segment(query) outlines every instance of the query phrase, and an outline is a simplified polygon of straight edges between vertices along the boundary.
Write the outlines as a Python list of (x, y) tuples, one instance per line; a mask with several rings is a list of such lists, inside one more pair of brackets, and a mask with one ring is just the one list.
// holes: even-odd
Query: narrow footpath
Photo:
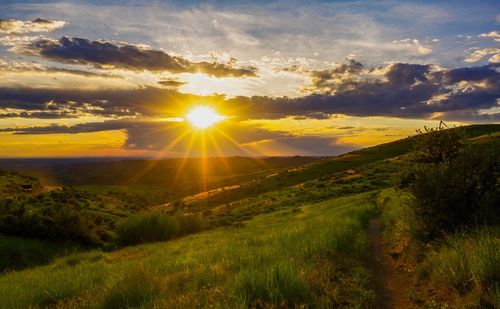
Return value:
[(368, 232), (372, 248), (372, 258), (370, 262), (370, 266), (374, 275), (374, 288), (377, 295), (376, 308), (383, 309), (404, 309), (413, 307), (408, 297), (408, 289), (411, 285), (411, 279), (408, 274), (398, 270), (383, 241), (381, 229), (381, 221), (378, 217), (370, 221)]

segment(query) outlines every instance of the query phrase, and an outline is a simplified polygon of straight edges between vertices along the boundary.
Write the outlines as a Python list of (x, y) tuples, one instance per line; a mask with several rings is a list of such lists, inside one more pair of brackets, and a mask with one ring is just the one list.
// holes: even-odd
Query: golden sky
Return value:
[(148, 2), (108, 1), (87, 1), (35, 4), (28, 1), (8, 1), (0, 6), (4, 19), (0, 19), (0, 157), (151, 156), (157, 157), (204, 156), (335, 155), (356, 149), (407, 137), (423, 126), (437, 126), (442, 119), (450, 126), (487, 122), (500, 122), (499, 47), (498, 16), (489, 1), (479, 1), (473, 6), (465, 2), (451, 6), (445, 1), (432, 3), (407, 1), (403, 3), (367, 2), (363, 5), (318, 1), (293, 3), (276, 1), (240, 4), (215, 1), (210, 5), (194, 2), (159, 3), (152, 7)]

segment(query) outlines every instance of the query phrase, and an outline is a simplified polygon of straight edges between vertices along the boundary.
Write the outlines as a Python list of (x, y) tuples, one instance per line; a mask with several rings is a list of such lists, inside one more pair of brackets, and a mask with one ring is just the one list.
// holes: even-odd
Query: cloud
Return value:
[(38, 126), (24, 127), (8, 128), (0, 129), (0, 132), (12, 132), (16, 134), (73, 134), (94, 132), (115, 130), (119, 130), (127, 128), (127, 126), (132, 126), (142, 122), (123, 120), (119, 120), (117, 121), (94, 122), (75, 124), (77, 125), (63, 125), (53, 124), (46, 126)]
[(480, 61), (480, 60), (489, 55), (493, 55), (487, 60), (491, 63), (500, 63), (500, 49), (498, 48), (486, 48), (484, 49), (476, 49), (471, 52), (464, 60), (466, 62), (472, 63)]
[(432, 48), (431, 47), (422, 45), (418, 39), (405, 39), (401, 40), (393, 40), (392, 43), (397, 45), (399, 46), (403, 46), (412, 50), (416, 51), (416, 54), (424, 56), (428, 55), (432, 52)]
[(171, 116), (171, 109), (200, 97), (180, 93), (175, 90), (155, 87), (141, 87), (134, 89), (65, 89), (14, 87), (0, 87), (0, 106), (4, 109), (17, 109), (27, 111), (69, 111), (83, 115), (93, 115), (105, 117), (143, 116), (158, 117), (166, 117)]
[(63, 21), (40, 19), (42, 18), (38, 18), (32, 21), (24, 21), (13, 19), (0, 19), (0, 33), (7, 34), (24, 34), (34, 32), (50, 32), (62, 28), (67, 23)]
[(20, 112), (14, 112), (0, 113), (0, 118), (21, 118), (44, 119), (53, 119), (74, 118), (78, 118), (82, 116), (77, 113), (73, 112), (59, 111), (60, 112), (39, 111), (29, 112), (24, 111)]
[[(347, 64), (342, 64), (332, 69), (323, 70), (319, 71), (309, 71), (312, 81), (311, 89), (316, 92), (321, 91), (325, 91), (330, 92), (338, 89), (342, 86), (343, 87), (354, 86), (357, 82), (358, 78), (363, 69), (363, 65), (353, 59), (349, 59)], [(292, 67), (291, 69), (298, 70)]]
[(102, 89), (94, 90), (0, 87), (0, 101), (2, 108), (36, 112), (63, 112), (106, 117), (154, 117), (159, 118), (176, 117), (192, 104), (203, 102), (214, 105), (232, 116), (242, 119), (273, 119), (286, 117), (326, 119), (337, 113), (356, 116), (379, 116), (413, 118), (430, 118), (435, 113), (443, 113), (461, 110), (487, 109), (495, 106), (500, 93), (500, 75), (497, 64), (466, 68), (446, 69), (433, 65), (397, 63), (371, 69), (354, 60), (329, 70), (310, 71), (312, 84), (307, 88), (308, 93), (298, 98), (258, 96), (227, 98), (221, 95), (200, 96), (181, 93), (172, 87), (140, 87), (133, 89)]
[(158, 81), (158, 85), (159, 84), (168, 88), (172, 88), (175, 89), (181, 86), (186, 84), (188, 82), (177, 80), (179, 79), (165, 78)]
[(9, 72), (14, 72), (19, 73), (24, 72), (28, 73), (32, 72), (43, 73), (62, 73), (81, 76), (86, 77), (96, 77), (107, 78), (122, 79), (123, 77), (119, 75), (107, 73), (100, 72), (96, 72), (74, 69), (63, 68), (55, 67), (48, 67), (38, 64), (34, 63), (30, 63), (10, 61), (4, 61), (0, 59), (0, 75)]
[(247, 107), (245, 111), (248, 117), (278, 118), (284, 116), (304, 116), (313, 117), (319, 114), (322, 119), (325, 115), (344, 114), (356, 116), (380, 116), (414, 118), (429, 118), (435, 113), (443, 113), (461, 110), (474, 110), (495, 107), (497, 99), (500, 95), (500, 74), (497, 70), (498, 65), (492, 64), (480, 67), (449, 69), (445, 69), (432, 65), (395, 63), (387, 66), (373, 69), (362, 69), (360, 65), (353, 67), (348, 66), (336, 73), (335, 69), (324, 71), (311, 71), (312, 85), (306, 89), (312, 94), (297, 98), (269, 98), (263, 97), (239, 98), (234, 104)]
[(105, 41), (92, 41), (81, 38), (71, 38), (63, 37), (58, 40), (43, 38), (13, 47), (13, 51), (19, 52), (24, 54), (40, 56), (51, 60), (69, 64), (77, 64), (92, 65), (101, 69), (122, 69), (140, 72), (141, 71), (181, 73), (201, 73), (216, 77), (253, 77), (257, 76), (257, 69), (254, 67), (244, 67), (240, 68), (234, 67), (234, 61), (229, 63), (205, 62), (192, 62), (179, 56), (172, 56), (161, 50), (152, 49), (139, 45), (135, 45), (124, 43), (113, 43)]
[(493, 38), (496, 42), (500, 42), (500, 32), (496, 31), (492, 31), (488, 33), (483, 33), (478, 36), (480, 37), (489, 38)]

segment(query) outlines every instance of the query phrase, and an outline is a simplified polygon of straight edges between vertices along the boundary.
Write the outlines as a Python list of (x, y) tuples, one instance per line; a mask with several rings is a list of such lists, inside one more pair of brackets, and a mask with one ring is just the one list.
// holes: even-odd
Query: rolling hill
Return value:
[[(498, 224), (492, 228), (455, 236), (421, 247), (408, 236), (411, 216), (405, 204), (405, 196), (395, 189), (397, 176), (408, 166), (410, 152), (416, 143), (414, 137), (356, 151), (336, 157), (317, 160), (293, 158), (288, 163), (267, 161), (269, 167), (259, 169), (256, 161), (234, 169), (244, 176), (202, 192), (196, 190), (135, 207), (125, 207), (111, 191), (95, 189), (98, 166), (88, 170), (84, 180), (78, 180), (81, 189), (56, 197), (64, 201), (69, 195), (80, 204), (88, 200), (78, 211), (95, 214), (95, 218), (109, 218), (101, 222), (110, 233), (97, 247), (75, 246), (74, 238), (69, 246), (50, 240), (72, 250), (59, 250), (44, 261), (5, 272), (0, 278), (0, 308), (206, 308), (283, 308), (287, 307), (320, 308), (368, 308), (380, 305), (384, 294), (391, 302), (380, 306), (393, 307), (398, 305), (432, 308), (479, 306), (495, 306), (500, 304), (500, 292), (494, 283), (498, 278), (500, 261)], [(174, 219), (167, 224), (177, 225), (177, 233), (165, 236), (170, 240), (123, 247), (112, 244), (118, 227), (136, 223), (145, 218), (153, 221), (163, 216)], [(490, 147), (500, 153), (500, 125), (476, 125), (463, 128), (472, 148)], [(198, 214), (203, 220), (203, 228), (181, 233), (184, 223), (175, 220)], [(120, 168), (111, 166), (103, 177), (124, 177)], [(470, 262), (471, 268), (466, 269), (453, 262), (460, 257), (461, 252), (467, 256), (459, 261)], [(139, 198), (151, 193), (134, 188), (132, 193)], [(230, 177), (230, 172), (214, 172), (213, 177)], [(61, 178), (73, 168), (81, 171), (84, 167), (70, 167), (61, 171)], [(446, 276), (449, 271), (462, 274), (463, 278)], [(8, 183), (18, 183), (22, 176), (15, 175)], [(0, 242), (12, 242), (12, 237), (4, 237)], [(377, 273), (376, 268), (384, 268), (384, 274)], [(53, 192), (32, 195), (58, 195)], [(119, 188), (126, 193), (126, 183)]]

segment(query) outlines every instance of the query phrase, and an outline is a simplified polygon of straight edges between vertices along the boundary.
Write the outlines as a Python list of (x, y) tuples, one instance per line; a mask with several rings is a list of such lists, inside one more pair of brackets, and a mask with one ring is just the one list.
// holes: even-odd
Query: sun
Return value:
[(225, 117), (219, 114), (212, 108), (208, 106), (197, 106), (190, 110), (190, 111), (186, 116), (187, 119), (192, 126), (198, 129), (204, 129), (208, 128), (212, 126), (218, 122), (225, 119)]

